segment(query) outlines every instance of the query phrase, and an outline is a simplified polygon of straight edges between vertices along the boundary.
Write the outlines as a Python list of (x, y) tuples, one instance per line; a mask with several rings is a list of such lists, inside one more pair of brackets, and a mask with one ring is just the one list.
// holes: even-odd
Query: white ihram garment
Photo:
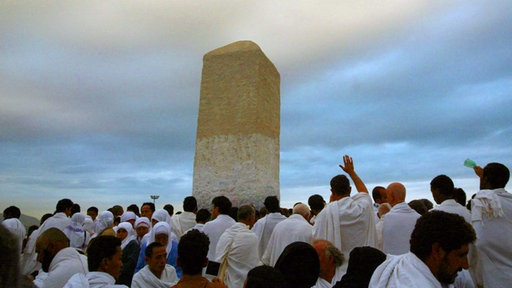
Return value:
[(266, 249), (269, 240), (276, 225), (287, 218), (279, 212), (275, 212), (271, 213), (260, 219), (253, 225), (252, 231), (257, 235), (259, 243), (258, 242), (259, 257), (261, 258)]
[(387, 254), (396, 255), (404, 254), (410, 251), (409, 246), (410, 248), (409, 240), (417, 220), (421, 215), (419, 214), (406, 203), (402, 202), (403, 203), (396, 204), (385, 216), (383, 224), (383, 233), (382, 237), (383, 243), (383, 252)]
[(171, 287), (176, 284), (179, 280), (175, 269), (172, 265), (166, 264), (166, 265), (159, 280), (150, 270), (148, 265), (147, 265), (133, 276), (131, 288), (167, 288)]
[(373, 212), (372, 201), (367, 192), (360, 192), (351, 197), (346, 197), (328, 204), (317, 216), (313, 230), (313, 238), (318, 239), (324, 239), (328, 240), (343, 253), (346, 260), (341, 267), (341, 271), (345, 271), (348, 264), (350, 251), (355, 247), (366, 246), (376, 247), (376, 231), (375, 216)]
[(242, 288), (247, 275), (248, 271), (260, 264), (257, 244), (258, 240), (257, 236), (243, 223), (238, 222), (227, 229), (226, 229), (219, 239), (216, 249), (216, 256), (215, 261), (221, 263), (226, 257), (227, 263), (227, 267), (224, 279), (224, 283), (230, 288)]
[(294, 214), (276, 225), (268, 243), (267, 248), (262, 258), (262, 261), (265, 265), (274, 266), (277, 260), (285, 248), (290, 244), (297, 241), (305, 242), (311, 244), (313, 239), (312, 230), (313, 228), (303, 216), (299, 214)]

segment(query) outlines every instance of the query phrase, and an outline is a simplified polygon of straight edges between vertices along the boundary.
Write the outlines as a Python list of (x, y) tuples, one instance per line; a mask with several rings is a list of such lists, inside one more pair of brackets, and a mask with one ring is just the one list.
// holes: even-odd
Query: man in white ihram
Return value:
[(504, 189), (510, 177), (510, 172), (508, 168), (502, 164), (498, 163), (489, 163), (483, 169), (477, 165), (474, 169), (476, 173), (480, 178), (480, 190), (472, 201), (472, 223), (477, 235), (477, 239), (475, 243), (476, 253), (472, 249), (471, 266), (471, 272), (478, 286), (489, 287), (510, 287), (512, 282), (512, 250), (510, 245), (512, 237), (512, 194), (508, 192)]
[(176, 284), (179, 280), (175, 269), (172, 265), (166, 264), (167, 258), (166, 247), (158, 242), (153, 242), (146, 247), (145, 254), (145, 261), (147, 265), (133, 276), (131, 287), (134, 288), (166, 288), (171, 287)]
[(264, 205), (269, 213), (265, 216), (257, 221), (253, 226), (252, 230), (258, 237), (258, 245), (259, 257), (262, 257), (266, 249), (271, 236), (274, 229), (277, 224), (286, 219), (286, 217), (280, 213), (280, 208), (279, 199), (275, 196), (267, 196), (264, 201)]
[(254, 232), (249, 229), (255, 223), (255, 211), (253, 207), (249, 205), (243, 205), (238, 210), (238, 222), (230, 227), (221, 235), (216, 248), (216, 257), (215, 261), (221, 263), (218, 277), (230, 288), (242, 288), (244, 285), (244, 281), (247, 277), (247, 272), (260, 264), (257, 244), (258, 239)]
[(307, 205), (301, 203), (294, 206), (293, 209), (293, 214), (289, 217), (276, 225), (268, 243), (267, 248), (263, 256), (262, 261), (265, 265), (274, 266), (284, 249), (290, 244), (297, 241), (300, 241), (312, 244), (312, 225), (308, 223), (311, 213)]
[(420, 215), (405, 202), (406, 192), (405, 186), (400, 183), (396, 182), (390, 184), (386, 189), (388, 193), (387, 198), (388, 203), (393, 207), (386, 215), (383, 220), (383, 229), (382, 233), (383, 247), (383, 252), (387, 254), (398, 255), (406, 253), (409, 251), (409, 240), (415, 224)]
[(372, 205), (372, 200), (368, 193), (365, 185), (354, 170), (352, 158), (347, 155), (343, 156), (344, 166), (339, 165), (350, 177), (359, 192), (350, 198), (351, 187), (348, 178), (344, 175), (337, 175), (331, 179), (331, 201), (319, 214), (316, 219), (313, 229), (313, 237), (316, 239), (325, 239), (329, 241), (343, 253), (347, 259), (340, 269), (341, 271), (345, 271), (348, 264), (348, 255), (353, 248), (363, 246), (368, 246), (375, 247), (376, 243), (376, 234), (375, 217)]
[(196, 213), (198, 208), (197, 206), (197, 202), (196, 198), (192, 196), (189, 196), (184, 198), (183, 204), (183, 208), (184, 212), (180, 214), (177, 214), (172, 217), (172, 226), (171, 228), (173, 233), (180, 239), (184, 232), (188, 230), (196, 225)]
[(469, 267), (468, 260), (469, 245), (475, 241), (476, 237), (475, 232), (471, 225), (458, 215), (441, 211), (430, 211), (419, 218), (410, 237), (410, 252), (398, 256), (388, 255), (387, 260), (377, 267), (371, 278), (369, 287), (376, 288), (393, 288), (398, 287), (421, 288), (435, 288), (450, 287), (457, 277), (458, 272)]

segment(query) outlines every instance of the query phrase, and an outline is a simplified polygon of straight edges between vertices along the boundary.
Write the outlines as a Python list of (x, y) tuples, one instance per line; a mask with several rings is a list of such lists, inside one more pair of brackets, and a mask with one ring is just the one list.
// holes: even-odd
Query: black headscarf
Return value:
[(357, 247), (352, 250), (350, 254), (347, 272), (342, 278), (333, 288), (357, 288), (368, 287), (372, 274), (379, 265), (386, 260), (386, 255), (376, 248), (365, 246), (367, 247)]
[(319, 276), (320, 268), (319, 258), (317, 252), (310, 244), (303, 242), (293, 242), (286, 247), (278, 259), (274, 267), (283, 274), (285, 281), (285, 288), (310, 288), (315, 284)]

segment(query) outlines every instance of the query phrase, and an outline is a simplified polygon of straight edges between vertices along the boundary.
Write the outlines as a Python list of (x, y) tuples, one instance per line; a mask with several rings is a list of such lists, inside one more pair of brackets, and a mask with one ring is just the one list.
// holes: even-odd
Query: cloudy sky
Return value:
[(470, 195), (478, 189), (478, 182), (472, 171), (461, 164), (468, 157), (482, 165), (495, 160), (512, 168), (512, 1), (156, 1), (1, 1), (0, 13), (0, 210), (15, 203), (27, 214), (39, 217), (45, 212), (52, 212), (58, 199), (69, 197), (85, 208), (93, 204), (104, 210), (114, 204), (126, 205), (148, 201), (151, 194), (160, 195), (157, 207), (169, 202), (181, 207), (182, 198), (191, 194), (202, 62), (205, 53), (238, 40), (250, 40), (258, 44), (281, 74), (281, 153), (280, 182), (283, 207), (316, 193), (329, 197), (328, 184), (331, 177), (341, 172), (338, 166), (344, 153), (353, 156), (357, 171), (370, 188), (396, 181), (405, 182), (409, 192), (408, 200), (429, 196), (429, 181), (438, 174), (447, 174)]

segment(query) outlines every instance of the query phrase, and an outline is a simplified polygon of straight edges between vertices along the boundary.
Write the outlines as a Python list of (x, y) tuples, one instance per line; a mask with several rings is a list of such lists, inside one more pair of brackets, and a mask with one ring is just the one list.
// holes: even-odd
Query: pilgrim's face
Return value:
[(469, 267), (468, 261), (467, 257), (469, 249), (467, 243), (460, 248), (451, 251), (444, 256), (441, 261), (439, 268), (439, 272), (437, 277), (440, 282), (445, 284), (449, 284), (453, 283), (457, 275), (457, 273), (463, 269), (468, 269)]
[(151, 257), (147, 257), (146, 261), (151, 271), (156, 271), (159, 275), (164, 269), (166, 264), (167, 258), (166, 251), (165, 247), (157, 247), (153, 248), (153, 253)]
[(147, 205), (145, 205), (141, 207), (141, 216), (144, 217), (148, 217), (146, 218), (151, 219), (153, 212), (152, 214), (151, 208)]
[(145, 226), (141, 225), (137, 227), (136, 230), (138, 237), (142, 237), (148, 233), (149, 232), (149, 228)]
[(117, 230), (116, 237), (118, 238), (122, 240), (123, 240), (127, 237), (128, 233), (124, 228), (120, 228)]
[(157, 242), (165, 246), (167, 246), (169, 238), (167, 234), (163, 233), (160, 233), (155, 235), (155, 242)]
[(122, 261), (121, 259), (122, 255), (122, 251), (120, 246), (117, 246), (116, 251), (116, 252), (110, 259), (106, 258), (103, 260), (105, 261), (104, 266), (104, 271), (112, 276), (117, 280), (119, 276), (121, 271), (122, 265)]

